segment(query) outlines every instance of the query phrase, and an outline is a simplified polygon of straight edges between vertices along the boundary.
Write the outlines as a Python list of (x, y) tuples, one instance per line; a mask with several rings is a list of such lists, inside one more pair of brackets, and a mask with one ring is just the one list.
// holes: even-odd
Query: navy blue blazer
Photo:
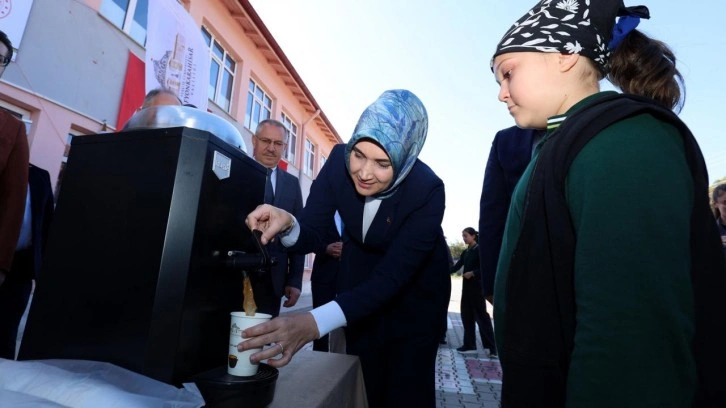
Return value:
[(30, 164), (28, 175), (28, 180), (31, 197), (31, 212), (32, 218), (31, 229), (32, 233), (31, 246), (28, 250), (16, 252), (11, 270), (26, 279), (38, 279), (42, 261), (43, 254), (54, 210), (54, 201), (49, 172), (45, 170)]
[(441, 227), (445, 206), (444, 183), (424, 162), (417, 161), (394, 195), (382, 201), (363, 242), (362, 229), (364, 198), (358, 194), (346, 168), (344, 157), (345, 144), (333, 147), (328, 160), (312, 185), (308, 200), (299, 222), (301, 229), (300, 236), (294, 248), (306, 252), (322, 247), (324, 228), (329, 225), (337, 209), (345, 226), (337, 301), (347, 320), (346, 336), (349, 342), (366, 342), (375, 346), (385, 343), (386, 339), (427, 335), (439, 337), (443, 332), (442, 322), (446, 319), (451, 284), (448, 272), (447, 247)]
[(342, 239), (333, 220), (323, 231), (319, 231), (321, 237), (322, 245), (315, 250), (315, 258), (310, 278), (311, 282), (323, 284), (332, 284), (337, 281), (338, 273), (340, 266), (340, 259), (332, 257), (326, 253), (327, 247), (330, 243), (341, 241)]
[[(301, 290), (304, 267), (305, 253), (297, 253), (289, 252), (277, 239), (269, 244), (267, 248), (271, 255), (277, 259), (278, 263), (272, 267), (271, 275), (274, 293), (279, 297), (283, 295), (285, 286), (292, 286)], [(272, 204), (276, 207), (283, 209), (297, 216), (301, 213), (303, 206), (303, 199), (300, 185), (297, 177), (278, 167), (276, 177), (274, 200)]]
[(482, 289), (485, 296), (493, 295), (494, 282), (505, 225), (513, 191), (520, 178), (531, 159), (533, 143), (544, 135), (544, 130), (522, 129), (514, 126), (497, 132), (493, 141), (486, 167), (480, 201), (479, 236), (480, 268)]

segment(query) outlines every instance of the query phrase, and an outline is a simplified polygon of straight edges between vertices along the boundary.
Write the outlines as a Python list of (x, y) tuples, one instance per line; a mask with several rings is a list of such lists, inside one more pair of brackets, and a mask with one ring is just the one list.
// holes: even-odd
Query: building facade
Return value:
[[(23, 118), (27, 126), (31, 162), (49, 171), (56, 191), (72, 137), (118, 130), (124, 125), (116, 122), (130, 52), (143, 61), (148, 0), (34, 0), (14, 63), (9, 64), (0, 82), (0, 106)], [(251, 135), (260, 121), (269, 118), (281, 120), (290, 132), (290, 140), (281, 165), (299, 178), (305, 200), (311, 183), (334, 145), (343, 142), (307, 87), (251, 5), (248, 0), (179, 0), (198, 25), (210, 49), (209, 111), (226, 119), (239, 129), (251, 153)]]
[[(119, 130), (125, 124), (117, 122), (129, 53), (144, 61), (148, 2), (154, 0), (32, 0), (33, 4), (13, 63), (8, 66), (0, 82), (0, 106), (19, 116), (26, 123), (31, 163), (49, 171), (56, 196), (62, 183), (62, 172), (74, 137)], [(280, 120), (289, 130), (290, 138), (280, 166), (299, 178), (305, 201), (311, 184), (334, 145), (343, 141), (248, 0), (178, 0), (198, 25), (209, 48), (211, 57), (208, 91), (208, 110), (232, 123), (241, 132), (251, 155), (251, 137), (259, 121), (269, 118)], [(309, 255), (305, 264), (309, 269), (312, 260)]]

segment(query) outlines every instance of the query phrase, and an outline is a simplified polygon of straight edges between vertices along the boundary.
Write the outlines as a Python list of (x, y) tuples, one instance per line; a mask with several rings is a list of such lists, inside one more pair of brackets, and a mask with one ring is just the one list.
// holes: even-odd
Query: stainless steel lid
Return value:
[(137, 112), (132, 116), (124, 127), (124, 130), (152, 128), (185, 127), (207, 131), (240, 150), (249, 155), (244, 141), (238, 129), (226, 120), (214, 114), (198, 109), (185, 106), (162, 105), (145, 108)]

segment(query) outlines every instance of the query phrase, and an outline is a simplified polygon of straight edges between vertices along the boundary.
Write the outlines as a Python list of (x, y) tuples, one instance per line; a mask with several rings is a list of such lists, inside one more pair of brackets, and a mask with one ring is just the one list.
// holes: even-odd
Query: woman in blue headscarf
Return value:
[(435, 406), (434, 373), (438, 341), (444, 332), (450, 289), (446, 243), (441, 228), (445, 199), (443, 183), (430, 168), (417, 158), (426, 138), (428, 122), (425, 107), (415, 95), (405, 90), (388, 90), (364, 111), (348, 144), (334, 147), (327, 162), (312, 185), (306, 206), (299, 220), (283, 210), (267, 205), (260, 206), (246, 218), (248, 227), (263, 230), (262, 242), (266, 243), (277, 235), (290, 250), (309, 253), (325, 245), (319, 234), (332, 222), (335, 211), (339, 212), (344, 225), (341, 269), (336, 300), (306, 313), (278, 318), (245, 331), (243, 337), (255, 337), (239, 344), (240, 351), (272, 343), (277, 345), (252, 355), (252, 361), (258, 361), (282, 355), (267, 362), (276, 368), (287, 364), (295, 353), (307, 343), (339, 327), (345, 327), (347, 353), (359, 356), (364, 374), (369, 405), (374, 406)]

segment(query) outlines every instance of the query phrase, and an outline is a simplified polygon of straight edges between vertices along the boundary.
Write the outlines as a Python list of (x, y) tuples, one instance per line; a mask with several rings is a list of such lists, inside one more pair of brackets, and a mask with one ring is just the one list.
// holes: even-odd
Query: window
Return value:
[(325, 156), (321, 155), (320, 160), (318, 171), (319, 172), (323, 167), (327, 159)]
[(32, 123), (30, 111), (21, 108), (10, 103), (4, 101), (0, 101), (0, 109), (2, 109), (13, 115), (24, 123), (26, 130), (26, 135), (30, 135)]
[(315, 147), (311, 141), (306, 138), (305, 141), (305, 154), (304, 173), (312, 178), (314, 169), (315, 151)]
[(73, 131), (68, 133), (66, 143), (64, 150), (63, 156), (61, 160), (60, 168), (55, 188), (55, 195), (54, 199), (57, 204), (58, 199), (58, 195), (61, 186), (65, 168), (67, 164), (68, 158), (70, 152), (72, 139), (75, 135)]
[(284, 125), (288, 132), (288, 146), (286, 151), (283, 156), (288, 163), (295, 165), (295, 157), (297, 145), (297, 125), (286, 115), (283, 112), (281, 115), (281, 121)]
[(68, 159), (71, 148), (72, 139), (77, 136), (81, 136), (85, 134), (71, 128), (67, 136), (66, 143), (64, 150), (63, 156), (61, 160), (60, 168), (54, 191), (55, 191), (54, 198), (56, 203), (57, 203), (65, 168), (67, 164)]
[(140, 44), (145, 44), (147, 27), (148, 0), (103, 0), (99, 13), (127, 34), (133, 39)]
[(210, 76), (208, 90), (208, 98), (214, 102), (227, 112), (229, 112), (231, 107), (231, 100), (236, 66), (236, 62), (207, 29), (202, 26), (202, 33), (205, 40), (211, 51)]
[(263, 120), (271, 118), (272, 103), (271, 99), (257, 84), (254, 80), (250, 79), (247, 100), (245, 119), (245, 127), (253, 133), (256, 131), (257, 124)]

